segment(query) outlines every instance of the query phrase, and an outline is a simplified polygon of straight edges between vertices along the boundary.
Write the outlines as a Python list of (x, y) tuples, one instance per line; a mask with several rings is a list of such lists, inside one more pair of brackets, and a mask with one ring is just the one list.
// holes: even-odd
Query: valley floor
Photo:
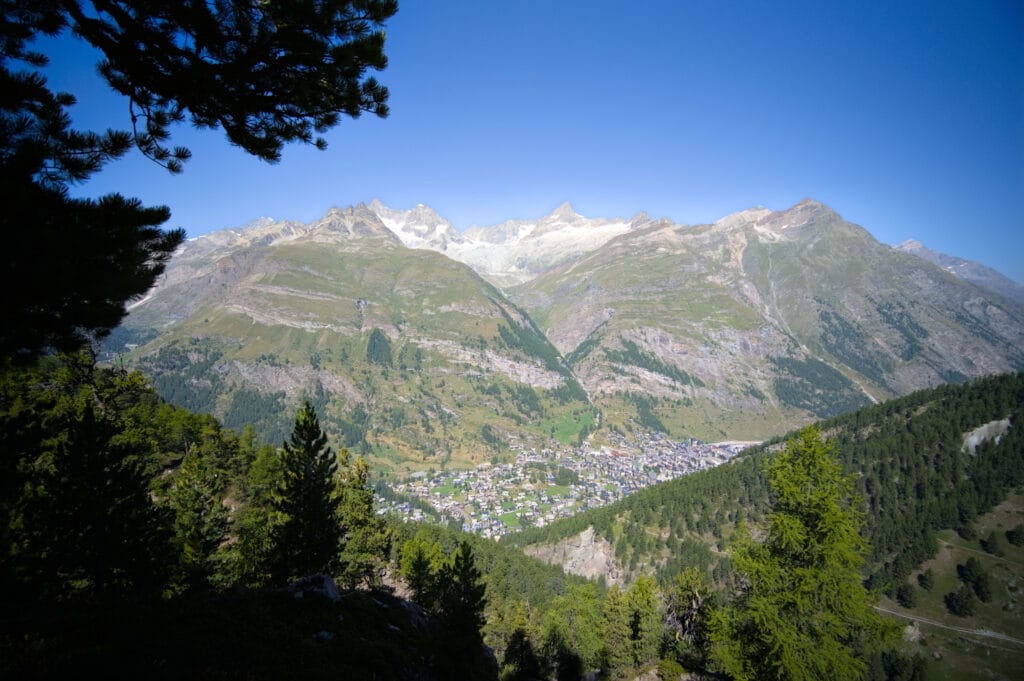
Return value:
[[(526, 526), (543, 526), (556, 519), (608, 504), (642, 488), (718, 465), (732, 458), (742, 448), (740, 443), (707, 444), (694, 440), (676, 442), (659, 435), (642, 435), (630, 440), (620, 436), (609, 446), (593, 449), (588, 445), (560, 450), (523, 448), (515, 452), (515, 462), (502, 464), (485, 463), (472, 470), (416, 474), (407, 481), (390, 485), (396, 493), (428, 503), (441, 519), (460, 522), (463, 528), (489, 538), (498, 537)], [(405, 501), (381, 502), (380, 513), (391, 512), (416, 520), (424, 519), (424, 511)]]

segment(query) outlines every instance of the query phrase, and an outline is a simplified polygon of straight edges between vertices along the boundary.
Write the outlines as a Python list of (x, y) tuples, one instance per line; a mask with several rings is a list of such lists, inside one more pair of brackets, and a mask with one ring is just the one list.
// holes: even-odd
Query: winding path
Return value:
[(975, 629), (948, 625), (933, 619), (916, 616), (879, 606), (875, 606), (876, 610), (898, 617), (927, 624), (933, 626), (969, 635), (986, 637), (1012, 643), (1024, 647), (1024, 640), (1012, 637), (1008, 635), (985, 629)]

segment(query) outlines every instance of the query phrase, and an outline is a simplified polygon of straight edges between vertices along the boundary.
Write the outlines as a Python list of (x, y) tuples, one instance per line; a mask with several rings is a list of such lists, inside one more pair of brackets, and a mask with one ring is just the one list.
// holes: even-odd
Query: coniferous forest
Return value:
[[(1012, 427), (1024, 396), (1024, 375), (1011, 375), (925, 391), (821, 423), (725, 465), (638, 492), (617, 504), (521, 533), (498, 545), (437, 525), (405, 523), (376, 515), (366, 463), (328, 445), (311, 404), (297, 411), (292, 435), (280, 448), (258, 442), (250, 429), (237, 432), (159, 399), (142, 374), (97, 365), (87, 353), (44, 357), (33, 366), (5, 372), (1, 395), (5, 452), (2, 573), (5, 673), (56, 676), (81, 668), (105, 669), (115, 657), (120, 670), (142, 675), (161, 665), (167, 675), (271, 677), (289, 667), (290, 655), (314, 654), (307, 676), (339, 674), (400, 678), (486, 678), (579, 678), (593, 668), (621, 678), (649, 666), (723, 672), (735, 678), (760, 678), (780, 666), (765, 651), (794, 648), (780, 659), (807, 659), (808, 650), (830, 651), (808, 669), (785, 671), (787, 678), (917, 678), (925, 662), (892, 657), (893, 630), (870, 610), (874, 590), (896, 595), (911, 570), (934, 553), (937, 528), (967, 526), (1022, 482), (1020, 433)], [(590, 582), (524, 556), (519, 547), (576, 533), (590, 525), (610, 539), (634, 571), (625, 585)], [(981, 442), (970, 455), (962, 450), (964, 431), (1007, 415), (1012, 423), (1000, 439)], [(842, 613), (831, 635), (756, 624), (776, 618), (792, 622)], [(320, 596), (296, 580), (320, 574), (334, 578)], [(359, 621), (361, 646), (353, 647), (351, 625)], [(830, 599), (792, 600), (800, 594), (830, 594)], [(769, 586), (782, 578), (796, 581), (781, 590)], [(979, 583), (976, 566), (964, 583)], [(765, 640), (766, 631), (792, 638)]]

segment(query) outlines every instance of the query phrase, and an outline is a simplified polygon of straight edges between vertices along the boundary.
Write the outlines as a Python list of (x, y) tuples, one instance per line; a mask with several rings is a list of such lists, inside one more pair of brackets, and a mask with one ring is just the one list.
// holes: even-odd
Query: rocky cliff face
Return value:
[(591, 579), (605, 578), (607, 585), (621, 584), (625, 583), (625, 573), (615, 560), (613, 547), (603, 537), (595, 539), (594, 529), (589, 527), (578, 535), (562, 540), (554, 544), (528, 546), (523, 550), (526, 554), (552, 564), (561, 565), (566, 572)]

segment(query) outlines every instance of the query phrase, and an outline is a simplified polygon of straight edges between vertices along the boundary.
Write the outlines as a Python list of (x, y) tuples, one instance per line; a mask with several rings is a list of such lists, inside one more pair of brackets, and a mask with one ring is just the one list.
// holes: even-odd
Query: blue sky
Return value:
[[(177, 127), (173, 141), (194, 151), (182, 175), (172, 176), (137, 154), (117, 162), (74, 191), (87, 197), (115, 191), (172, 208), (171, 226), (183, 226), (191, 236), (265, 216), (310, 221), (331, 208), (379, 198), (396, 209), (427, 203), (459, 228), (547, 214), (565, 199), (589, 217), (629, 216), (639, 211), (693, 225), (757, 205), (781, 210), (807, 197), (822, 201), (887, 244), (915, 237), (931, 248), (985, 263), (1024, 283), (1024, 4), (1017, 0), (815, 2), (605, 2), (405, 0), (387, 26), (389, 67), (377, 76), (391, 89), (391, 117), (346, 119), (329, 134), (327, 151), (292, 145), (275, 166), (260, 162), (229, 145), (222, 133)], [(65, 40), (51, 51), (50, 83), (77, 94), (76, 124), (100, 128), (128, 126), (126, 102), (109, 93), (95, 75), (93, 54)]]

